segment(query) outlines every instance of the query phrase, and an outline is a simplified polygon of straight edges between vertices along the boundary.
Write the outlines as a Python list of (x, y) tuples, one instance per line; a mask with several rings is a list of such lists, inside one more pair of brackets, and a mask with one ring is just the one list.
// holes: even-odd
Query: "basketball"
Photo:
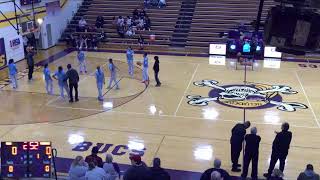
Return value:
[(139, 66), (143, 65), (142, 64), (139, 60), (136, 64)]

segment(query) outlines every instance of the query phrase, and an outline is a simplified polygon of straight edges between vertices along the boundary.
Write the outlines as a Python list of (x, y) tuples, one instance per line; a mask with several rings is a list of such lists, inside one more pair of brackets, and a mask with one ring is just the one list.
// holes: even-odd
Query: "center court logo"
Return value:
[(209, 87), (213, 89), (209, 93), (209, 97), (203, 97), (199, 95), (188, 95), (188, 104), (195, 106), (204, 106), (208, 105), (212, 101), (227, 106), (235, 108), (258, 109), (268, 108), (275, 107), (279, 110), (289, 112), (293, 112), (297, 109), (307, 109), (308, 107), (302, 103), (292, 102), (283, 102), (283, 99), (281, 95), (288, 95), (297, 94), (297, 91), (293, 91), (290, 86), (280, 85), (272, 85), (257, 83), (249, 83), (245, 85), (230, 85), (218, 86), (219, 82), (214, 80), (201, 80), (203, 81), (194, 82), (193, 85), (200, 87)]

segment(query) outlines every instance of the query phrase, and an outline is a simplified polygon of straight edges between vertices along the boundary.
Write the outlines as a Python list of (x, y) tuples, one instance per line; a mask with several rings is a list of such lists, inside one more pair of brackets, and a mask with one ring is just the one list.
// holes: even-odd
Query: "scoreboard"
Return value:
[(1, 178), (30, 178), (32, 177), (37, 178), (51, 178), (51, 169), (52, 151), (51, 142), (1, 142)]
[(37, 4), (35, 3), (39, 3), (42, 1), (40, 0), (20, 0), (21, 5), (31, 5), (32, 3)]

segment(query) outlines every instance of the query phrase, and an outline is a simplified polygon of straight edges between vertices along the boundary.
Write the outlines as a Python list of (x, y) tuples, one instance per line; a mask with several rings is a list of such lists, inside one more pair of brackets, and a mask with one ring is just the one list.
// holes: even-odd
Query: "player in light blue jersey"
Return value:
[(105, 83), (105, 78), (103, 70), (99, 67), (101, 66), (97, 66), (97, 69), (95, 73), (96, 81), (98, 92), (98, 99), (99, 101), (103, 101), (103, 96), (102, 92), (103, 86)]
[(119, 87), (118, 83), (116, 79), (117, 73), (117, 69), (118, 69), (114, 64), (112, 59), (110, 57), (109, 61), (109, 65), (110, 77), (108, 88), (109, 89), (113, 88), (112, 87), (112, 82), (114, 82), (116, 86), (116, 89), (119, 89)]
[(17, 75), (18, 71), (13, 59), (10, 59), (9, 62), (8, 67), (9, 73), (9, 77), (11, 81), (12, 85), (12, 86), (15, 90), (18, 86), (17, 79)]
[(134, 61), (133, 63), (134, 59), (134, 52), (131, 47), (128, 47), (128, 48), (126, 52), (127, 61), (128, 65), (128, 71), (130, 76), (133, 77), (134, 73)]
[(52, 95), (53, 93), (53, 82), (51, 77), (50, 70), (48, 67), (48, 64), (45, 64), (44, 67), (43, 72), (45, 83), (46, 90), (49, 95)]

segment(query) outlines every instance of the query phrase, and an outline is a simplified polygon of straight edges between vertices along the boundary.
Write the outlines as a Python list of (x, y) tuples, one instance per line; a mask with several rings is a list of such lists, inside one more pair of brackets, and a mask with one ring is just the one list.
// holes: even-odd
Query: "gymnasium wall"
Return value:
[[(41, 18), (44, 20), (40, 30), (41, 30), (43, 49), (50, 48), (47, 42), (48, 36), (46, 28), (47, 24), (51, 24), (51, 29), (52, 45), (55, 45), (58, 41), (63, 31), (67, 25), (68, 20), (71, 20), (72, 16), (77, 10), (83, 0), (60, 0), (60, 4), (61, 8), (54, 13), (47, 14), (45, 4), (48, 2), (57, 1), (55, 0), (42, 0), (41, 4), (35, 5), (35, 9), (36, 19)], [(12, 58), (16, 61), (22, 60), (24, 58), (24, 54), (22, 36), (17, 34), (17, 32), (4, 17), (0, 14), (0, 39), (4, 37), (4, 41), (6, 52), (7, 60)], [(0, 4), (0, 9), (7, 17), (13, 25), (16, 25), (13, 3), (6, 3), (4, 4)], [(31, 12), (31, 6), (25, 6), (21, 7), (18, 0), (16, 1), (19, 7), (25, 12)], [(27, 19), (23, 17), (22, 21), (27, 21)], [(20, 39), (20, 44), (17, 43)], [(15, 41), (15, 44), (11, 43)]]

